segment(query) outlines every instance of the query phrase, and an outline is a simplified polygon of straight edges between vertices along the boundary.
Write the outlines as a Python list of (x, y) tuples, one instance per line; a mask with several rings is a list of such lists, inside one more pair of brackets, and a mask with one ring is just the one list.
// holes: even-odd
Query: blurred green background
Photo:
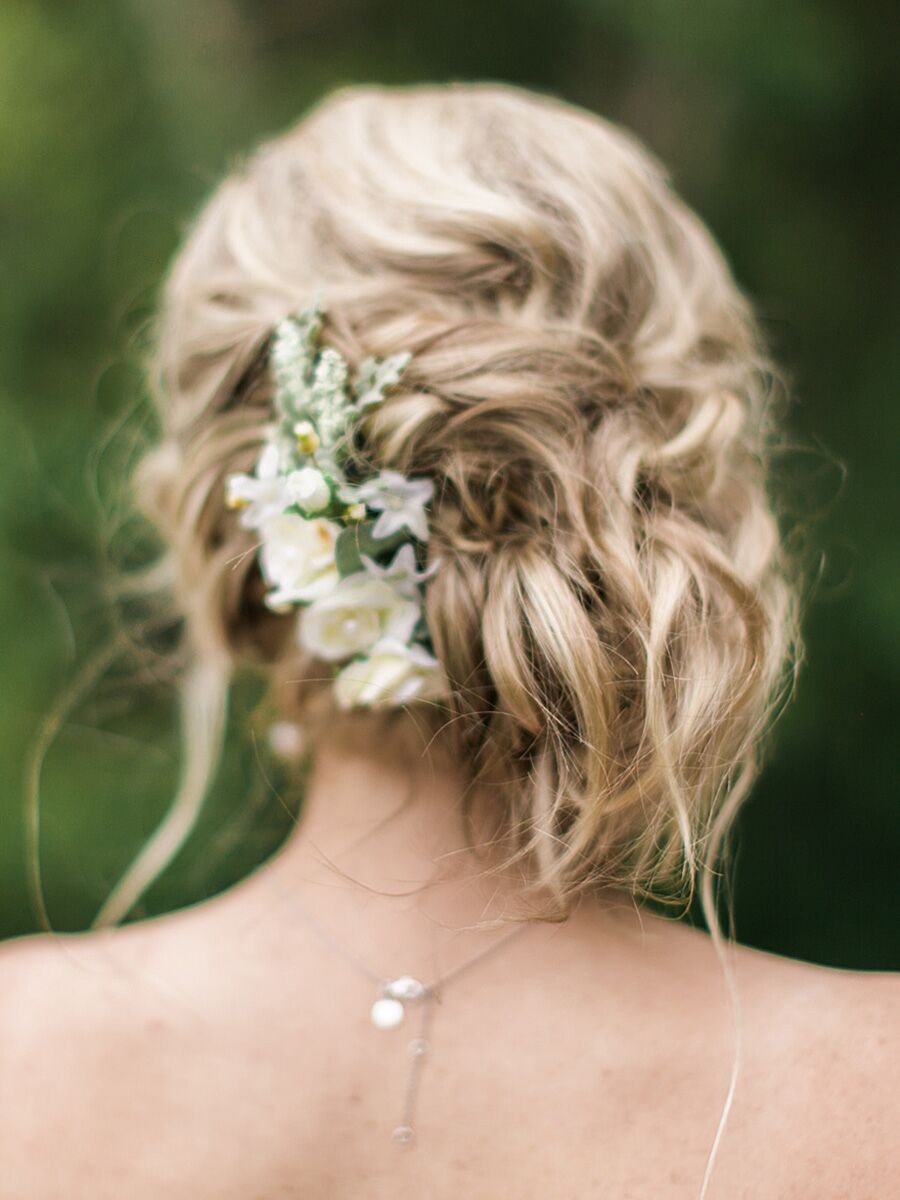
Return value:
[[(553, 92), (628, 125), (670, 166), (677, 187), (710, 225), (760, 312), (776, 355), (790, 373), (795, 398), (790, 427), (799, 448), (785, 463), (788, 507), (805, 525), (808, 556), (822, 565), (805, 621), (808, 655), (795, 702), (778, 725), (774, 753), (740, 821), (734, 892), (737, 934), (750, 944), (824, 963), (857, 968), (900, 967), (897, 867), (900, 857), (895, 738), (900, 651), (900, 574), (895, 535), (899, 302), (896, 247), (898, 106), (887, 5), (820, 0), (457, 0), (453, 4), (406, 0), (113, 0), (101, 4), (7, 0), (0, 9), (0, 314), (0, 754), (4, 785), (0, 802), (0, 937), (39, 927), (29, 888), (28, 758), (64, 690), (111, 632), (103, 555), (126, 561), (147, 547), (135, 525), (123, 524), (122, 481), (137, 442), (153, 433), (142, 399), (139, 350), (160, 277), (188, 217), (241, 151), (292, 121), (328, 88), (347, 82), (494, 79)], [(86, 691), (48, 745), (41, 787), (41, 861), (50, 920), (57, 929), (83, 928), (168, 802), (178, 764), (173, 695), (146, 675), (133, 687), (119, 668)], [(274, 768), (244, 719), (255, 703), (254, 680), (239, 681), (227, 760), (197, 833), (139, 910), (145, 914), (188, 903), (225, 886), (270, 852), (287, 832), (295, 802), (274, 794)]]

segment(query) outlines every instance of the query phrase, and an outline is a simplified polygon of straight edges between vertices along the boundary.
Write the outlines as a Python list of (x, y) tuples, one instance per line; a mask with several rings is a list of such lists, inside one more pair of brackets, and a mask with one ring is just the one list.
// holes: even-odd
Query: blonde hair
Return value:
[(137, 499), (167, 540), (167, 579), (182, 614), (192, 663), (184, 679), (184, 773), (173, 812), (100, 913), (101, 923), (123, 916), (187, 834), (219, 759), (231, 672), (246, 662), (267, 673), (280, 710), (313, 730), (333, 711), (327, 669), (307, 659), (293, 636), (293, 619), (267, 611), (252, 538), (222, 503), (226, 476), (252, 467), (271, 409), (265, 353), (275, 323), (322, 291), (329, 307), (323, 336), (351, 362), (411, 350), (401, 387), (366, 422), (366, 447), (376, 465), (436, 478), (430, 554), (442, 563), (427, 585), (426, 614), (434, 646), (453, 686), (447, 703), (416, 706), (416, 721), (469, 768), (481, 818), (560, 914), (589, 886), (622, 887), (635, 896), (689, 896), (702, 875), (707, 916), (714, 921), (711, 879), (729, 823), (758, 770), (767, 726), (799, 663), (798, 591), (768, 491), (780, 387), (751, 310), (708, 231), (672, 191), (665, 169), (630, 135), (605, 120), (549, 98), (503, 85), (398, 88), (351, 87), (333, 93), (294, 127), (260, 147), (222, 182), (194, 223), (166, 281), (153, 378), (164, 434), (135, 474)]

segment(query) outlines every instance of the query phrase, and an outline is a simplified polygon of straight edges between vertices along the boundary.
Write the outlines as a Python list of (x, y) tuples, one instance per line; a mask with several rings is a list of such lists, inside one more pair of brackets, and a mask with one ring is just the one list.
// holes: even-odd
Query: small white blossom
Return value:
[(266, 604), (275, 609), (297, 602), (308, 602), (328, 593), (337, 583), (339, 578), (335, 558), (335, 544), (341, 526), (324, 518), (309, 519), (293, 513), (284, 513), (264, 523), (259, 563), (265, 580), (275, 590), (266, 596)]
[(362, 561), (368, 573), (374, 577), (389, 582), (402, 596), (417, 597), (419, 585), (435, 573), (439, 565), (438, 559), (423, 570), (417, 570), (415, 552), (411, 543), (405, 542), (396, 552), (388, 565), (382, 566), (366, 555), (362, 555)]
[(269, 441), (262, 450), (258, 458), (254, 473), (259, 480), (270, 480), (275, 478), (282, 472), (283, 466), (281, 449), (277, 441)]
[(244, 528), (257, 529), (269, 519), (282, 513), (291, 502), (288, 497), (285, 477), (281, 472), (281, 453), (277, 444), (270, 441), (261, 452), (253, 475), (233, 474), (228, 477), (226, 483), (226, 502), (229, 507), (241, 510), (239, 522)]
[(290, 501), (300, 507), (302, 511), (308, 514), (319, 512), (330, 504), (331, 494), (328, 483), (322, 472), (313, 467), (303, 467), (290, 473), (286, 478), (286, 491)]
[(420, 615), (420, 603), (401, 594), (383, 580), (372, 577), (366, 572), (359, 572), (344, 578), (326, 595), (316, 600), (302, 612), (299, 623), (300, 643), (318, 658), (335, 661), (343, 660), (368, 649), (385, 636), (402, 643), (410, 638)]
[(344, 709), (356, 706), (373, 707), (404, 704), (413, 700), (438, 699), (445, 693), (446, 681), (437, 659), (418, 644), (408, 645), (389, 639), (382, 639), (371, 650), (366, 657), (349, 662), (338, 674), (335, 681), (335, 694), (338, 705)]
[(356, 488), (356, 498), (364, 501), (370, 508), (381, 511), (371, 532), (375, 538), (386, 538), (405, 528), (411, 532), (421, 541), (425, 542), (428, 538), (428, 528), (426, 506), (432, 498), (434, 487), (433, 481), (429, 479), (411, 479), (395, 471), (383, 470), (373, 479)]

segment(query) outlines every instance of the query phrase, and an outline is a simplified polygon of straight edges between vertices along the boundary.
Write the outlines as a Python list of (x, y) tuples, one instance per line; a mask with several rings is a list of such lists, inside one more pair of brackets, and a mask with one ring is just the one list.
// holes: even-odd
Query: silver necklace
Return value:
[(483, 948), (427, 985), (409, 974), (388, 978), (373, 970), (333, 936), (298, 900), (291, 896), (292, 905), (317, 936), (349, 964), (375, 984), (377, 993), (370, 1009), (370, 1018), (374, 1027), (380, 1030), (390, 1030), (399, 1027), (406, 1020), (406, 1006), (417, 1007), (419, 1018), (416, 1034), (408, 1043), (409, 1066), (400, 1120), (391, 1134), (393, 1142), (400, 1147), (409, 1146), (415, 1136), (414, 1118), (422, 1068), (430, 1050), (428, 1037), (433, 1003), (449, 983), (493, 952), (497, 951), (529, 928), (529, 924), (522, 924), (497, 942)]

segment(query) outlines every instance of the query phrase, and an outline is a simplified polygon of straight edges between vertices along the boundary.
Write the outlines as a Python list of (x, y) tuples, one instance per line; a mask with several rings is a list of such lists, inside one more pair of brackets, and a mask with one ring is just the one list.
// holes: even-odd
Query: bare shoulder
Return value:
[(58, 1035), (83, 1031), (83, 1023), (94, 1019), (101, 1002), (116, 990), (115, 974), (103, 969), (104, 951), (109, 945), (108, 935), (64, 934), (41, 934), (10, 940), (0, 945), (0, 1051), (7, 1072), (22, 1058), (34, 1062), (33, 1053), (38, 1046), (50, 1046)]
[(685, 1065), (706, 1082), (704, 1094), (720, 1111), (739, 1046), (737, 1081), (718, 1159), (712, 1197), (772, 1195), (788, 1198), (815, 1194), (819, 1200), (874, 1200), (890, 1193), (900, 1172), (900, 1146), (895, 1134), (900, 1122), (900, 975), (832, 969), (737, 945), (724, 947), (725, 970), (708, 935), (680, 924), (649, 925), (669, 988), (659, 1027), (678, 1035)]
[(117, 929), (81, 933), (33, 935), (0, 943), (0, 1052), (6, 1065), (25, 1055), (30, 1063), (70, 1045), (72, 1054), (80, 1054), (85, 1068), (102, 1057), (101, 1048), (144, 1033), (147, 1021), (164, 1005), (171, 1011), (188, 1010), (205, 977), (209, 956), (204, 953), (202, 914), (184, 911)]
[(815, 1061), (836, 1071), (843, 1062), (855, 1072), (865, 1072), (875, 1086), (879, 1072), (887, 1073), (898, 1065), (900, 1046), (900, 974), (888, 972), (866, 972), (825, 967), (744, 947), (736, 947), (732, 953), (739, 996), (751, 1016), (771, 1031), (773, 1044), (802, 1047), (811, 1066)]
[(6, 1049), (10, 1047), (9, 1033), (15, 1033), (24, 1045), (32, 1034), (45, 1042), (56, 1034), (86, 1033), (92, 1024), (111, 1034), (116, 1030), (115, 1014), (132, 1011), (154, 970), (155, 947), (162, 944), (156, 929), (133, 927), (96, 932), (30, 935), (0, 943), (0, 1016)]
[(0, 1160), (5, 1164), (0, 1199), (90, 1194), (100, 1160), (110, 1157), (109, 1146), (125, 1145), (152, 1109), (154, 1080), (147, 1068), (153, 1052), (153, 1030), (166, 1006), (160, 1003), (153, 965), (154, 941), (143, 932), (126, 929), (100, 933), (30, 936), (0, 944)]
[(831, 969), (742, 948), (735, 955), (735, 976), (743, 1026), (749, 1105), (736, 1104), (736, 1117), (747, 1112), (761, 1147), (767, 1140), (793, 1159), (799, 1190), (816, 1178), (819, 1197), (873, 1198), (886, 1195), (900, 1176), (900, 1149), (895, 1133), (900, 1124), (900, 1096), (896, 1085), (900, 1072), (900, 974)]
[(46, 1063), (52, 1063), (56, 1090), (65, 1083), (65, 1072), (55, 1069), (79, 1056), (85, 1064), (96, 1056), (98, 1045), (127, 1027), (127, 1022), (116, 1017), (133, 1011), (140, 991), (122, 953), (129, 941), (126, 931), (112, 931), (108, 933), (32, 935), (0, 944), (0, 1049), (7, 1086), (15, 1073), (27, 1070), (32, 1083), (38, 1083)]
[[(88, 1095), (94, 1090), (82, 1071), (86, 1042), (95, 1041), (90, 1032), (97, 1024), (97, 975), (83, 965), (83, 943), (76, 937), (51, 934), (15, 939), (0, 946), (0, 1111), (0, 1158), (4, 1163), (4, 1180), (0, 1192), (3, 1197), (63, 1194), (62, 1160), (68, 1157), (65, 1141), (74, 1124), (63, 1116), (67, 1109), (75, 1113), (75, 1075)], [(54, 1160), (58, 1156), (62, 1170), (57, 1176)]]

